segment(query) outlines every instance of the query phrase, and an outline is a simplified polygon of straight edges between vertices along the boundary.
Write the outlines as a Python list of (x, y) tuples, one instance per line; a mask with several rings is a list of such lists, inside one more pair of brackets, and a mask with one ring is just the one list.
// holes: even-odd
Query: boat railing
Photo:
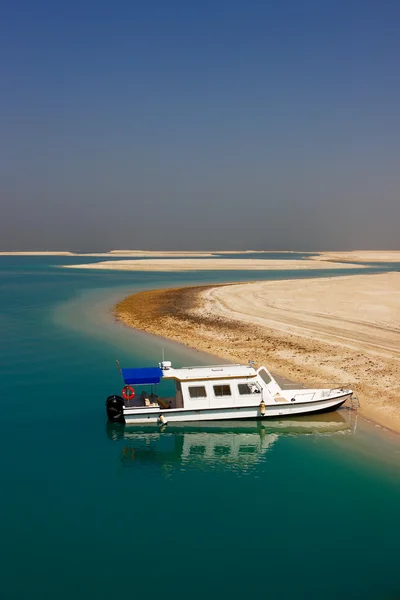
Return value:
[(314, 399), (316, 392), (304, 391), (305, 392), (300, 392), (295, 394), (293, 397), (294, 401), (295, 400), (300, 396), (310, 396), (312, 397), (308, 400), (311, 401)]
[[(292, 397), (296, 400), (300, 396), (311, 396), (309, 401), (313, 401), (316, 395), (319, 394), (321, 399), (328, 398), (334, 393), (340, 391), (346, 392), (351, 389), (349, 385), (336, 385), (332, 387), (327, 386), (322, 388), (317, 389), (313, 388), (304, 389), (304, 391), (299, 391)], [(349, 398), (348, 403), (346, 402), (348, 408), (352, 410), (358, 410), (360, 404), (359, 399), (356, 393), (353, 391)], [(291, 390), (300, 390), (303, 388), (295, 387), (290, 383), (288, 386), (282, 386), (281, 390), (282, 389)]]
[(284, 383), (280, 385), (281, 389), (288, 389), (286, 390), (294, 389), (322, 389), (337, 390), (341, 389), (345, 390), (354, 389), (350, 383), (345, 383), (343, 384), (335, 382), (327, 382), (319, 383), (317, 388), (314, 381), (314, 383)]
[(184, 370), (203, 369), (213, 369), (238, 367), (239, 366), (249, 367), (249, 365), (247, 365), (240, 363), (228, 363), (230, 364), (226, 364), (204, 365), (200, 365), (188, 366), (180, 367), (180, 370)]

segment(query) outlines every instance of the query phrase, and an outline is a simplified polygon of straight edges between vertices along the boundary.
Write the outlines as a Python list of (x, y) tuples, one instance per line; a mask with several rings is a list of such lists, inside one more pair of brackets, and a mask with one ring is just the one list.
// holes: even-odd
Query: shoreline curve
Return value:
[[(248, 359), (263, 365), (283, 378), (312, 386), (346, 384), (358, 393), (361, 402), (360, 415), (396, 433), (400, 433), (400, 375), (396, 376), (400, 359), (400, 350), (395, 352), (396, 339), (392, 339), (393, 347), (383, 348), (373, 340), (369, 330), (364, 331), (365, 323), (361, 323), (361, 333), (349, 318), (344, 328), (340, 320), (335, 333), (335, 316), (330, 315), (329, 328), (326, 324), (326, 318), (318, 314), (314, 320), (310, 319), (310, 311), (305, 315), (306, 325), (299, 320), (299, 310), (282, 309), (278, 306), (267, 306), (268, 318), (255, 306), (245, 309), (233, 301), (245, 297), (247, 306), (249, 298), (259, 297), (264, 288), (279, 295), (282, 285), (286, 289), (299, 284), (299, 280), (217, 284), (142, 291), (127, 297), (114, 307), (114, 317), (128, 326), (184, 344), (189, 347), (235, 362), (247, 363)], [(359, 285), (362, 281), (355, 278), (368, 278), (372, 285), (382, 286), (382, 277), (396, 278), (395, 286), (400, 279), (400, 273), (380, 275), (353, 275), (333, 279), (339, 286)], [(307, 281), (319, 286), (332, 288), (333, 277)], [(392, 389), (382, 388), (384, 382), (391, 383)], [(383, 332), (377, 327), (377, 335)], [(369, 344), (365, 338), (369, 334)]]

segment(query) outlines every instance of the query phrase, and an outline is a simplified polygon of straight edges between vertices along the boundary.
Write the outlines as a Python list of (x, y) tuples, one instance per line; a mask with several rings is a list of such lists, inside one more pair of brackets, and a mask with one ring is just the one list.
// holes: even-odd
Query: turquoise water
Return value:
[[(127, 366), (151, 365), (160, 360), (162, 351), (176, 364), (205, 364), (214, 358), (128, 329), (114, 322), (109, 310), (115, 301), (134, 290), (174, 285), (249, 278), (249, 273), (155, 273), (93, 272), (59, 269), (57, 265), (82, 263), (82, 258), (9, 257), (0, 259), (1, 404), (2, 408), (0, 516), (2, 533), (0, 597), (7, 600), (138, 597), (242, 598), (254, 594), (263, 598), (335, 598), (392, 599), (400, 597), (399, 553), (400, 439), (343, 412), (330, 416), (298, 421), (201, 428), (134, 429), (107, 425), (104, 404), (107, 395), (121, 389), (115, 358)], [(285, 277), (285, 272), (251, 273), (251, 279)], [(324, 272), (292, 273), (290, 277), (321, 276)]]

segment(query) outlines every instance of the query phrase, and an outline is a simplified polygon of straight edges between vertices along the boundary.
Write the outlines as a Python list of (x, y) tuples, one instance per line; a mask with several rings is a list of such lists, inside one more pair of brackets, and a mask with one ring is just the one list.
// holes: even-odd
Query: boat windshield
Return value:
[(259, 372), (259, 374), (263, 380), (266, 384), (267, 386), (270, 382), (271, 384), (272, 379), (265, 369), (261, 369)]

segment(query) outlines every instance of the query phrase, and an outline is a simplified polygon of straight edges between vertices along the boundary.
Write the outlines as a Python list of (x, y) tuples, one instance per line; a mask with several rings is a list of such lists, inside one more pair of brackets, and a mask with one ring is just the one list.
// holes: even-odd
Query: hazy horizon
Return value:
[(147, 3), (103, 0), (61, 3), (22, 0), (18, 3), (7, 2), (1, 9), (0, 32), (2, 91), (0, 98), (0, 251), (104, 251), (126, 247), (150, 250), (224, 250), (235, 249), (312, 251), (364, 249), (398, 249), (400, 214), (399, 124), (400, 86), (398, 70), (400, 5), (392, 2), (290, 0), (286, 2), (241, 0), (189, 3), (178, 0)]
[[(281, 249), (262, 249), (258, 250), (249, 248), (217, 248), (185, 248), (178, 250), (174, 248), (142, 248), (120, 249), (116, 248), (104, 249), (95, 249), (85, 250), (65, 248), (59, 249), (48, 249), (44, 250), (34, 249), (26, 250), (4, 249), (0, 249), (0, 254), (16, 254), (56, 254), (69, 253), (73, 255), (98, 255), (109, 254), (117, 258), (120, 254), (153, 252), (158, 253), (164, 252), (169, 253), (173, 252), (183, 254), (188, 253), (192, 254), (201, 253), (239, 253), (255, 253), (288, 254), (305, 254), (315, 255), (319, 254), (341, 252), (345, 253), (356, 252), (370, 252), (375, 253), (393, 252), (395, 253), (400, 252), (400, 248), (387, 249), (389, 248), (359, 248), (337, 249), (330, 250), (322, 249), (318, 250), (300, 249), (293, 250)], [(225, 258), (230, 258), (228, 254)]]

